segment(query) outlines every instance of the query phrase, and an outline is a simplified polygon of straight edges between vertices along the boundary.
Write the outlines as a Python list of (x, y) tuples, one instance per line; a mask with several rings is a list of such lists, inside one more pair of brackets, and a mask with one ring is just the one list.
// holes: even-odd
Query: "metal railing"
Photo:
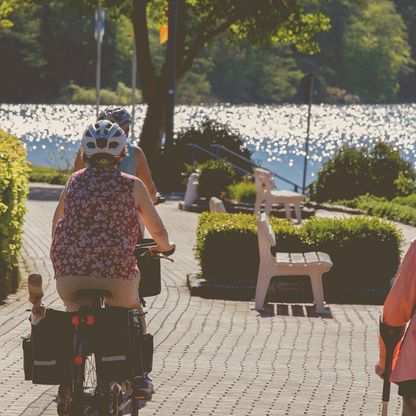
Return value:
[[(225, 158), (221, 158), (220, 156), (220, 152), (221, 150), (243, 161), (251, 166), (255, 168), (261, 168), (265, 169), (259, 164), (257, 164), (251, 160), (229, 149), (222, 145), (216, 144), (211, 144), (210, 147), (214, 147), (216, 151), (215, 154), (223, 160), (227, 160)], [(291, 181), (279, 175), (274, 172), (269, 170), (272, 174), (275, 177), (286, 183), (292, 185), (295, 192), (298, 192), (299, 189), (302, 189), (302, 187), (294, 182)]]
[(237, 165), (214, 153), (210, 151), (203, 147), (193, 143), (186, 143), (188, 144), (186, 145), (191, 147), (191, 162), (192, 164), (195, 160), (194, 153), (194, 149), (196, 149), (203, 153), (204, 153), (215, 159), (219, 160), (223, 160), (226, 161), (232, 165), (235, 169), (244, 174), (251, 174), (252, 172)]

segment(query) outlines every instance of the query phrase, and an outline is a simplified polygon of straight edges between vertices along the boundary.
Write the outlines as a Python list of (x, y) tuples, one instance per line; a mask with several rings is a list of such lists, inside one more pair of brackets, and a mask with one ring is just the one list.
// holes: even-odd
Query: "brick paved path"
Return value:
[[(310, 309), (302, 305), (271, 305), (270, 313), (262, 316), (252, 309), (252, 303), (191, 298), (185, 285), (186, 273), (198, 271), (193, 255), (197, 214), (178, 211), (176, 202), (169, 201), (158, 208), (178, 249), (175, 263), (164, 262), (163, 267), (163, 289), (161, 295), (150, 299), (147, 318), (149, 329), (155, 336), (155, 359), (153, 376), (156, 392), (152, 401), (142, 408), (140, 415), (220, 416), (229, 415), (243, 416), (288, 415), (372, 416), (380, 414), (381, 382), (374, 374), (373, 370), (376, 359), (376, 337), (380, 307), (375, 306), (329, 305), (331, 315), (325, 319), (314, 317)], [(22, 380), (21, 336), (29, 332), (26, 294), (22, 292), (10, 298), (6, 304), (0, 307), (0, 415), (54, 415), (56, 406), (53, 402), (57, 388), (53, 386), (36, 386)], [(55, 292), (49, 259), (50, 227), (59, 187), (34, 185), (31, 191), (25, 228), (23, 256), (26, 268), (43, 274), (46, 285), (46, 304), (58, 308), (63, 307)], [(400, 404), (394, 387), (390, 415), (400, 415)]]

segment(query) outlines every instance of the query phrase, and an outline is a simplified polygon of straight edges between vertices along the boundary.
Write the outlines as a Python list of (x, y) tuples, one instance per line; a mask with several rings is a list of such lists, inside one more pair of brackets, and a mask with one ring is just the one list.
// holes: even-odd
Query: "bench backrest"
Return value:
[(276, 246), (276, 242), (275, 235), (273, 231), (267, 214), (263, 212), (258, 216), (256, 218), (259, 247), (260, 261), (265, 258), (269, 260), (272, 258), (270, 251), (272, 247)]
[(273, 178), (272, 173), (264, 169), (258, 168), (254, 168), (253, 170), (254, 174), (257, 192), (261, 191), (270, 190), (274, 187), (274, 182)]
[(270, 212), (271, 206), (271, 191), (274, 187), (274, 180), (271, 172), (264, 169), (258, 168), (253, 169), (255, 179), (256, 189), (256, 198), (254, 212), (256, 214), (260, 213), (261, 204), (266, 200), (266, 212)]

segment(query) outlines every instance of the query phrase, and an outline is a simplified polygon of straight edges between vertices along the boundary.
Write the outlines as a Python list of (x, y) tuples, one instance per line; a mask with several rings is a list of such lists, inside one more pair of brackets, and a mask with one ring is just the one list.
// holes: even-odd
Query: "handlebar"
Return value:
[(168, 256), (170, 256), (175, 252), (176, 248), (177, 247), (174, 247), (170, 250), (163, 252), (150, 250), (150, 247), (155, 246), (156, 244), (153, 240), (149, 242), (141, 243), (137, 244), (134, 251), (135, 255), (140, 256), (138, 257), (156, 258), (165, 259), (170, 261), (172, 262), (175, 261)]

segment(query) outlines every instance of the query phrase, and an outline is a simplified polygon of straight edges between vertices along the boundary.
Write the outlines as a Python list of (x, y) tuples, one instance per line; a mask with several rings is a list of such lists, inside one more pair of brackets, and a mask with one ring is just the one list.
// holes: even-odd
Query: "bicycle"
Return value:
[[(139, 400), (149, 400), (148, 392), (144, 387), (146, 373), (151, 372), (153, 349), (153, 337), (149, 334), (144, 335), (138, 311), (112, 307), (105, 304), (104, 299), (108, 292), (93, 290), (79, 290), (80, 294), (93, 299), (92, 307), (83, 307), (77, 312), (63, 312), (48, 310), (50, 315), (58, 317), (60, 329), (70, 327), (72, 348), (70, 352), (70, 364), (68, 364), (68, 350), (54, 360), (37, 360), (42, 366), (55, 361), (59, 372), (69, 372), (66, 381), (62, 382), (62, 374), (43, 379), (44, 375), (33, 377), (33, 382), (37, 381), (43, 384), (56, 384), (59, 375), (58, 415), (79, 416), (84, 415), (121, 416), (128, 405), (132, 416), (139, 416)], [(170, 256), (175, 250), (166, 253), (152, 252), (147, 249), (154, 244), (154, 240), (148, 240), (136, 246), (135, 254), (138, 259), (154, 260)], [(40, 289), (37, 299), (30, 299), (34, 306), (39, 305), (43, 294)], [(157, 294), (155, 290), (144, 287), (143, 295), (149, 296)], [(31, 329), (33, 337), (39, 329), (35, 326)], [(31, 350), (36, 353), (35, 336)], [(43, 326), (43, 335), (51, 330)], [(160, 280), (160, 264), (157, 272)], [(37, 336), (42, 338), (42, 332)]]

